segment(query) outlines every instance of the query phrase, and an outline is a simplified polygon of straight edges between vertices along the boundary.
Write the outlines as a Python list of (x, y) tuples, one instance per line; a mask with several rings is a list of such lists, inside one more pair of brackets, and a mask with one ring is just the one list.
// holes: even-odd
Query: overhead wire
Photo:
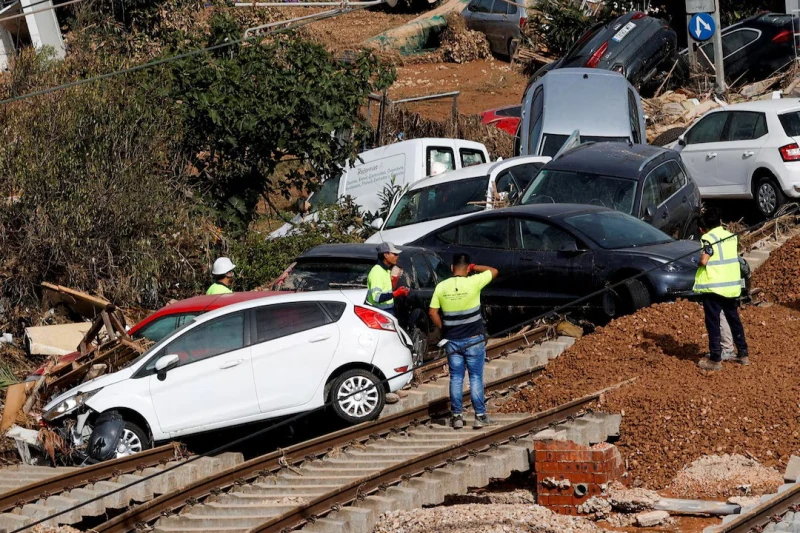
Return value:
[[(398, 373), (375, 384), (355, 391), (334, 401), (329, 401), (314, 409), (302, 412), (282, 421), (200, 454), (192, 456), (184, 461), (97, 496), (28, 524), (12, 531), (11, 533), (19, 533), (37, 525), (41, 524), (117, 493), (193, 462), (202, 458), (217, 454), (255, 438), (285, 427), (328, 408), (338, 402), (379, 386), (387, 385), (391, 381), (418, 370), (413, 367), (405, 371)], [(533, 318), (519, 323), (512, 327), (493, 334), (462, 348), (464, 350), (476, 345), (483, 344), (486, 340), (505, 336), (510, 333), (565, 311), (622, 286), (630, 282), (702, 251), (702, 246), (694, 250), (613, 284), (554, 308)], [(719, 241), (721, 243), (757, 229), (776, 219), (798, 211), (799, 206), (795, 205), (779, 215), (749, 226)], [(425, 365), (447, 358), (446, 354), (432, 359)]]

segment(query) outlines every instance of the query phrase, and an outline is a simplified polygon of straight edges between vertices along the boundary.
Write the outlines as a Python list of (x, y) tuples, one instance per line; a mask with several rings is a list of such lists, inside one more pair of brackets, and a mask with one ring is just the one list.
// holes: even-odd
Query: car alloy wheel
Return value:
[(356, 375), (350, 377), (343, 381), (337, 391), (337, 401), (342, 411), (351, 417), (356, 418), (365, 418), (375, 411), (380, 402), (380, 395), (374, 383), (365, 376)]
[(763, 215), (769, 216), (777, 209), (777, 195), (773, 185), (767, 181), (761, 184), (758, 190), (758, 206)]
[(420, 366), (424, 361), (425, 355), (427, 351), (427, 338), (425, 333), (419, 327), (415, 327), (412, 333), (412, 354), (414, 367)]
[(134, 432), (127, 428), (125, 428), (119, 443), (118, 442), (116, 453), (116, 458), (126, 457), (144, 451), (144, 445), (140, 437)]

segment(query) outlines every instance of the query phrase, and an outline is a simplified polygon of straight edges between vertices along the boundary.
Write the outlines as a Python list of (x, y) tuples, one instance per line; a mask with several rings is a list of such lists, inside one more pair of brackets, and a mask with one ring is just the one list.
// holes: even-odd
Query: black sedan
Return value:
[(533, 76), (533, 81), (548, 71), (557, 68), (579, 67), (598, 68), (617, 71), (622, 74), (639, 90), (649, 85), (660, 71), (669, 68), (665, 63), (676, 56), (677, 44), (677, 34), (665, 22), (641, 12), (630, 12), (608, 23), (600, 23), (591, 28), (574, 44), (563, 58), (542, 68)]
[[(795, 60), (798, 43), (794, 35), (794, 27), (800, 27), (800, 21), (791, 15), (779, 13), (768, 13), (748, 18), (738, 23), (723, 29), (722, 34), (723, 59), (726, 78), (731, 83), (763, 79), (788, 66)], [(702, 45), (698, 51), (698, 63), (711, 73), (715, 59), (713, 43), (709, 42)], [(684, 66), (688, 68), (686, 50), (682, 54)]]
[(521, 196), (520, 204), (553, 203), (586, 203), (615, 209), (642, 219), (676, 239), (699, 240), (698, 224), (702, 211), (702, 203), (698, 187), (685, 168), (680, 155), (675, 151), (653, 146), (606, 142), (584, 144), (568, 151), (543, 167)]
[[(368, 273), (377, 262), (377, 248), (375, 244), (357, 243), (321, 245), (311, 248), (296, 259), (272, 285), (271, 290), (280, 291), (315, 291), (335, 289), (366, 289)], [(421, 363), (429, 346), (434, 346), (439, 340), (439, 333), (428, 318), (428, 309), (436, 284), (452, 275), (450, 268), (437, 254), (415, 247), (400, 246), (401, 253), (398, 259), (398, 265), (402, 270), (397, 286), (406, 286), (412, 289), (408, 297), (395, 299), (395, 313), (401, 326), (407, 331), (413, 342), (415, 364)]]
[(691, 295), (700, 252), (699, 245), (691, 241), (677, 241), (650, 225), (624, 213), (601, 207), (571, 204), (543, 204), (499, 209), (471, 215), (441, 228), (417, 240), (412, 244), (436, 252), (449, 262), (456, 253), (468, 253), (473, 262), (497, 267), (500, 272), (499, 277), (483, 291), (482, 299), (491, 329), (495, 331), (509, 325), (508, 321), (531, 316), (571, 302), (609, 285), (646, 272), (642, 277), (629, 281), (620, 288), (588, 303), (610, 317), (648, 306), (653, 302), (666, 301)]

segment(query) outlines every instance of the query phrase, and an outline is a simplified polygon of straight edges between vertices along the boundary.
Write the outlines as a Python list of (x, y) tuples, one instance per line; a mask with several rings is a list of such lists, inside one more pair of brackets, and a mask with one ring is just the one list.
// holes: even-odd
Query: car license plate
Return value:
[(636, 24), (632, 22), (628, 22), (619, 32), (617, 32), (612, 39), (616, 42), (621, 42), (627, 35), (629, 33), (636, 27)]

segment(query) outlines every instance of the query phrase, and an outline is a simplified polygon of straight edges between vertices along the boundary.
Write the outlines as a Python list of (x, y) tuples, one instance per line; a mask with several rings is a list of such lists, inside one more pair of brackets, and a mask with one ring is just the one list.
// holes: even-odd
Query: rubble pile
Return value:
[(775, 493), (784, 480), (782, 474), (773, 468), (766, 468), (754, 460), (737, 454), (732, 455), (726, 454), (721, 456), (712, 455), (701, 457), (680, 471), (668, 486), (668, 491), (678, 497), (708, 498), (731, 497), (753, 494), (764, 494)]
[(800, 422), (797, 417), (797, 376), (800, 369), (796, 340), (800, 334), (800, 319), (794, 311), (783, 306), (749, 307), (742, 310), (742, 317), (748, 338), (752, 365), (747, 367), (725, 362), (722, 372), (710, 373), (700, 370), (695, 363), (708, 349), (701, 305), (686, 300), (670, 304), (659, 304), (616, 320), (577, 341), (575, 345), (549, 364), (544, 374), (535, 380), (535, 387), (521, 391), (501, 408), (506, 412), (533, 412), (551, 408), (580, 396), (635, 378), (635, 382), (604, 394), (600, 402), (602, 411), (623, 413), (619, 446), (634, 485), (658, 490), (664, 488), (683, 466), (708, 453), (736, 453), (754, 458), (767, 466), (783, 465), (800, 446)]
[(791, 239), (778, 249), (771, 253), (769, 257), (753, 274), (752, 287), (762, 289), (764, 298), (769, 301), (789, 305), (795, 304), (800, 298), (800, 236)]
[(690, 125), (699, 117), (711, 110), (720, 106), (716, 101), (705, 98), (701, 99), (697, 95), (686, 89), (679, 89), (675, 91), (668, 91), (656, 97), (643, 100), (643, 107), (648, 118), (647, 133), (648, 139), (652, 141), (656, 139), (665, 132), (674, 128), (686, 128)]
[(488, 41), (484, 33), (467, 29), (466, 22), (459, 14), (452, 13), (447, 16), (447, 27), (440, 36), (440, 53), (444, 62), (455, 63), (465, 63), (481, 59), (488, 59), (492, 57)]
[(599, 533), (606, 531), (585, 519), (555, 514), (547, 509), (537, 505), (503, 505), (499, 504), (477, 505), (472, 504), (439, 507), (406, 511), (394, 511), (384, 514), (374, 528), (372, 533), (428, 533), (432, 531), (439, 533)]

